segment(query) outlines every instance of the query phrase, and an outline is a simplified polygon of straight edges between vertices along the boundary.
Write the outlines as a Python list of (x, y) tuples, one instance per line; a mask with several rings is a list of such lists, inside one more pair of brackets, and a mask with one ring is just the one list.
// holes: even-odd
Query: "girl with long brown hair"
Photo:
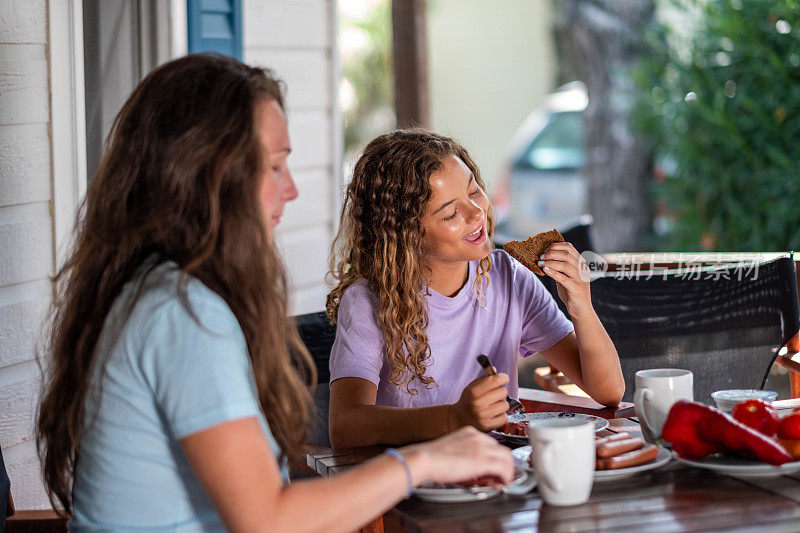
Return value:
[[(421, 129), (388, 133), (371, 141), (358, 161), (346, 193), (339, 232), (333, 249), (330, 274), (337, 283), (328, 297), (327, 315), (338, 324), (331, 360), (330, 438), (335, 447), (413, 442), (433, 438), (459, 427), (470, 426), (486, 431), (506, 423), (507, 395), (517, 395), (517, 357), (539, 352), (600, 403), (616, 406), (624, 393), (624, 384), (615, 348), (592, 308), (588, 282), (579, 276), (580, 256), (570, 243), (557, 243), (548, 248), (541, 264), (554, 280), (573, 320), (569, 323), (537, 277), (502, 250), (492, 251), (493, 216), (478, 167), (459, 142)], [(485, 352), (500, 372), (486, 377), (475, 356)]]
[(192, 55), (171, 62), (150, 73), (133, 92), (115, 120), (99, 170), (90, 182), (72, 252), (56, 278), (57, 289), (46, 361), (46, 387), (39, 415), (37, 437), (46, 485), (54, 504), (70, 515), (73, 530), (117, 530), (348, 531), (393, 505), (415, 485), (428, 481), (457, 481), (488, 473), (507, 481), (514, 470), (509, 452), (476, 431), (460, 432), (426, 444), (402, 448), (335, 478), (288, 484), (285, 458), (302, 455), (310, 398), (305, 376), (315, 374), (286, 310), (287, 288), (282, 266), (273, 245), (273, 235), (286, 203), (298, 195), (286, 164), (290, 150), (281, 83), (269, 72), (220, 55)]

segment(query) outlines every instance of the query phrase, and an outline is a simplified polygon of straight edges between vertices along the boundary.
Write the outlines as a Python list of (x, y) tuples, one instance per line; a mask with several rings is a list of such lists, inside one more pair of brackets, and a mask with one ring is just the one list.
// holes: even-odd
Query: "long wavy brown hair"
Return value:
[[(443, 159), (454, 155), (463, 161), (473, 174), (478, 185), (486, 190), (478, 168), (465, 148), (453, 139), (420, 129), (396, 131), (380, 136), (369, 143), (357, 163), (345, 197), (337, 236), (333, 244), (328, 277), (335, 284), (327, 299), (327, 314), (333, 323), (337, 322), (339, 305), (346, 290), (358, 280), (365, 279), (380, 303), (377, 314), (383, 334), (387, 360), (391, 366), (390, 383), (405, 387), (410, 394), (418, 392), (410, 386), (415, 378), (427, 386), (434, 386), (434, 381), (427, 373), (430, 348), (427, 335), (428, 317), (423, 289), (426, 278), (423, 244), (424, 228), (420, 219), (432, 194), (429, 178), (443, 167)], [(479, 301), (488, 282), (491, 261), (488, 255), (478, 263), (474, 290)], [(487, 214), (487, 236), (491, 238), (495, 226), (491, 209)]]
[(105, 361), (96, 351), (106, 316), (123, 288), (146, 258), (157, 256), (157, 262), (174, 261), (182, 272), (178, 292), (187, 308), (186, 282), (191, 275), (226, 300), (243, 330), (254, 372), (261, 407), (283, 453), (294, 457), (302, 448), (311, 396), (305, 378), (315, 381), (315, 369), (287, 312), (287, 286), (281, 261), (269, 239), (257, 194), (263, 165), (268, 165), (253, 116), (258, 103), (273, 100), (284, 106), (283, 85), (269, 70), (250, 67), (234, 59), (210, 54), (188, 55), (157, 68), (138, 85), (115, 119), (100, 166), (92, 179), (76, 222), (75, 240), (67, 261), (55, 277), (56, 293), (50, 321), (49, 342), (42, 360), (47, 370), (37, 429), (37, 445), (51, 502), (59, 501), (67, 514), (72, 512), (71, 488), (74, 470), (80, 463), (80, 439), (89, 426), (85, 405), (93, 367)]

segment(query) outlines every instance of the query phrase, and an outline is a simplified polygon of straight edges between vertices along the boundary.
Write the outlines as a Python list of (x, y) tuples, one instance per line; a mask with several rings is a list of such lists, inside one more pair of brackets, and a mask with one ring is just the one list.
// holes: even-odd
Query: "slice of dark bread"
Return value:
[(555, 229), (527, 238), (525, 241), (510, 241), (503, 246), (503, 249), (529, 269), (539, 275), (545, 275), (544, 271), (536, 264), (540, 255), (552, 244), (558, 242), (564, 242), (563, 236)]

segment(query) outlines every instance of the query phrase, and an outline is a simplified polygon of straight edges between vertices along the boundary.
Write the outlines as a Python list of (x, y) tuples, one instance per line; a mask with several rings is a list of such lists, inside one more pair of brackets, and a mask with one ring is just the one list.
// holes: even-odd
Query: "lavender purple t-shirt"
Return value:
[(469, 263), (469, 279), (454, 297), (446, 297), (428, 288), (427, 302), (429, 323), (427, 331), (431, 356), (428, 360), (427, 375), (435, 379), (435, 385), (428, 386), (414, 379), (410, 386), (417, 394), (408, 393), (405, 387), (392, 384), (389, 380), (391, 369), (386, 359), (383, 337), (377, 317), (379, 305), (376, 297), (365, 280), (359, 280), (345, 291), (339, 307), (337, 332), (330, 358), (331, 382), (343, 377), (355, 377), (368, 380), (378, 386), (376, 405), (403, 407), (419, 407), (455, 403), (468, 383), (484, 374), (475, 357), (482, 353), (487, 354), (496, 368), (511, 377), (507, 387), (510, 395), (516, 398), (518, 390), (517, 372), (519, 354), (524, 357), (550, 348), (574, 329), (571, 323), (561, 312), (552, 297), (535, 275), (501, 249), (491, 252), (490, 284), (484, 291), (484, 307), (476, 298), (473, 288), (478, 262)]

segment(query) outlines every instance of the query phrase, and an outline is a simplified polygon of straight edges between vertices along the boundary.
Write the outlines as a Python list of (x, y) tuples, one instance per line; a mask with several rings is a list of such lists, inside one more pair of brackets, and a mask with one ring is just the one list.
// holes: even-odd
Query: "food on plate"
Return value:
[(502, 483), (497, 477), (489, 475), (483, 475), (469, 480), (457, 483), (457, 485), (467, 488), (474, 487), (480, 487), (491, 486), (496, 485)]
[(777, 428), (777, 434), (780, 439), (800, 440), (800, 413), (796, 410), (789, 415), (781, 419)]
[(557, 242), (564, 242), (563, 236), (555, 229), (527, 238), (525, 241), (510, 241), (503, 246), (503, 249), (525, 266), (536, 274), (543, 276), (545, 275), (544, 271), (537, 265), (540, 255), (546, 251), (548, 247)]
[(596, 470), (609, 470), (643, 465), (656, 459), (658, 452), (657, 446), (645, 444), (644, 440), (640, 438), (632, 438), (629, 433), (623, 432), (595, 439), (596, 461)]
[(757, 399), (747, 399), (736, 404), (732, 410), (731, 414), (734, 419), (755, 430), (766, 435), (771, 436), (775, 435), (780, 421), (780, 417), (776, 409), (770, 404), (764, 401)]
[(430, 488), (446, 488), (450, 489), (457, 488), (465, 488), (467, 489), (481, 487), (494, 487), (502, 485), (502, 481), (497, 477), (490, 475), (484, 475), (461, 482), (452, 482), (448, 483), (442, 482), (435, 482), (426, 484), (425, 487)]
[(785, 439), (778, 437), (778, 441), (795, 460), (800, 459), (800, 440), (796, 439)]
[(630, 439), (619, 440), (608, 442), (596, 447), (596, 454), (599, 459), (616, 456), (642, 448), (645, 444), (643, 440), (639, 438), (628, 438)]
[(630, 439), (631, 437), (629, 433), (625, 432), (621, 432), (604, 437), (594, 439), (596, 448), (601, 446), (607, 443), (622, 440)]
[(517, 436), (526, 436), (525, 430), (528, 425), (528, 421), (523, 420), (518, 422), (507, 422), (500, 431), (505, 434)]
[[(633, 467), (641, 465), (649, 462), (655, 460), (658, 455), (658, 446), (649, 444), (638, 449), (610, 457), (598, 457), (596, 461), (596, 470), (608, 470)], [(630, 439), (633, 440), (642, 440), (640, 439)]]
[(732, 417), (715, 409), (699, 403), (679, 399), (671, 408), (662, 430), (662, 438), (671, 444), (675, 452), (687, 458), (700, 458), (716, 453), (729, 453), (759, 460), (772, 465), (779, 465), (789, 462), (793, 459), (781, 445), (767, 436), (739, 422)]

